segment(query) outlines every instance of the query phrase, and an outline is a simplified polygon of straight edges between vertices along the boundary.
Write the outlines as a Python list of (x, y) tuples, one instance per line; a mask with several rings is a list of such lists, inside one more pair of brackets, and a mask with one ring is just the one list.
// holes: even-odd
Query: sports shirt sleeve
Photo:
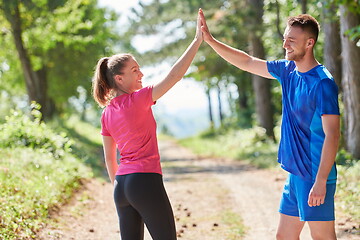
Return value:
[(336, 84), (333, 80), (326, 78), (319, 82), (319, 84), (317, 94), (317, 100), (320, 112), (321, 115), (325, 114), (340, 115), (338, 100), (338, 88)]
[(111, 136), (111, 135), (107, 129), (104, 119), (105, 112), (105, 108), (101, 116), (101, 129), (100, 134), (104, 136)]
[(149, 108), (156, 103), (152, 99), (152, 94), (153, 86), (151, 85), (141, 89), (138, 91), (131, 94), (131, 101), (134, 105), (135, 108), (140, 109), (147, 109)]
[(283, 82), (286, 81), (289, 73), (291, 71), (295, 68), (295, 65), (293, 61), (289, 61), (284, 59), (283, 60), (267, 61), (268, 72), (275, 78), (279, 81), (282, 86), (283, 84)]

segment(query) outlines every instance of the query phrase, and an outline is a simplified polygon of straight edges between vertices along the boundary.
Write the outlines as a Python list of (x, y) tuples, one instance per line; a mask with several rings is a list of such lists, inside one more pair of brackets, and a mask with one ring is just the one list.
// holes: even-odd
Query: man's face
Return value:
[(286, 50), (285, 57), (287, 60), (300, 61), (305, 56), (309, 37), (308, 36), (300, 27), (288, 26), (287, 26), (284, 33), (283, 37), (283, 48)]

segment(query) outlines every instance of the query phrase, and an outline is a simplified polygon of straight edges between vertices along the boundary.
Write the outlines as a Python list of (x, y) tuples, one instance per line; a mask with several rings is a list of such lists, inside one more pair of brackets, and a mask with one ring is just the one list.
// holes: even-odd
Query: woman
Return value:
[[(100, 106), (105, 107), (101, 117), (101, 133), (103, 137), (103, 145), (107, 170), (111, 181), (114, 185), (114, 199), (119, 219), (121, 236), (123, 240), (132, 240), (143, 239), (144, 231), (143, 227), (145, 223), (153, 239), (157, 240), (166, 239), (176, 239), (176, 232), (172, 209), (163, 184), (156, 134), (156, 124), (152, 113), (151, 106), (183, 77), (191, 63), (203, 39), (198, 16), (195, 38), (184, 53), (172, 67), (167, 76), (160, 82), (151, 86), (142, 88), (142, 79), (143, 75), (137, 62), (131, 54), (120, 54), (103, 58), (98, 61), (93, 81), (93, 96)], [(119, 166), (116, 157), (116, 146), (119, 150), (121, 157)]]

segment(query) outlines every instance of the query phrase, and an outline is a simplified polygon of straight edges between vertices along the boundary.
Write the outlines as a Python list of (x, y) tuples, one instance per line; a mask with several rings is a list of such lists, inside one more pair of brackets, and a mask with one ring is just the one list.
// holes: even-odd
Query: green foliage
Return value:
[(26, 239), (35, 238), (36, 231), (45, 224), (50, 211), (66, 201), (71, 195), (75, 188), (79, 188), (81, 179), (89, 176), (88, 172), (80, 162), (68, 153), (64, 154), (61, 160), (55, 159), (53, 155), (36, 149), (18, 147), (12, 148), (1, 149), (0, 154), (0, 163), (1, 161), (0, 173), (0, 239)]
[(66, 106), (68, 98), (76, 94), (76, 88), (81, 85), (90, 90), (90, 81), (96, 61), (104, 55), (110, 55), (113, 51), (113, 47), (119, 40), (115, 24), (118, 16), (112, 11), (98, 7), (97, 0), (59, 0), (55, 1), (45, 0), (17, 1), (8, 1), (0, 0), (0, 42), (2, 47), (0, 51), (0, 89), (4, 89), (11, 94), (17, 94), (25, 91), (25, 83), (18, 52), (15, 46), (12, 32), (14, 32), (10, 23), (16, 15), (10, 15), (18, 8), (21, 26), (23, 45), (31, 63), (31, 67), (34, 72), (42, 73), (41, 78), (45, 79), (48, 94), (55, 104), (60, 113)]
[(336, 158), (336, 162), (339, 166), (340, 165), (350, 166), (355, 163), (354, 159), (352, 158), (351, 154), (344, 149), (340, 149), (337, 154)]
[(51, 153), (55, 159), (60, 159), (67, 153), (71, 151), (71, 146), (72, 142), (67, 138), (65, 133), (57, 134), (43, 122), (41, 122), (41, 114), (38, 109), (34, 108), (32, 111), (32, 116), (30, 117), (19, 111), (12, 110), (10, 115), (5, 118), (5, 123), (0, 126), (0, 145), (1, 148), (9, 148), (26, 147), (39, 150), (45, 153)]
[(336, 3), (346, 5), (351, 12), (358, 15), (360, 14), (360, 2), (355, 0), (331, 0), (334, 1)]
[[(92, 169), (94, 176), (99, 177), (104, 177), (105, 166), (102, 157), (103, 152), (102, 147), (102, 139), (100, 134), (100, 130), (89, 123), (81, 121), (78, 116), (74, 115), (69, 116), (64, 116), (64, 118), (59, 118), (49, 123), (57, 132), (66, 132), (68, 136), (72, 141), (71, 149), (72, 149), (71, 153)], [(105, 179), (108, 179), (107, 175)]]
[(360, 41), (359, 38), (360, 40), (360, 24), (359, 26), (352, 28), (345, 32), (345, 34), (348, 34), (352, 42), (353, 41)]
[[(96, 62), (100, 57), (113, 54), (114, 45), (119, 44), (119, 37), (117, 33), (115, 23), (117, 16), (115, 13), (109, 10), (98, 8), (96, 0), (72, 0), (50, 12), (47, 18), (42, 19), (44, 28), (47, 29), (48, 39), (55, 42), (54, 46), (40, 55), (43, 64), (49, 69), (48, 73), (49, 85), (49, 94), (58, 102), (58, 108), (63, 107), (59, 103), (66, 103), (68, 98), (77, 94), (76, 89), (81, 84), (85, 89), (90, 90), (90, 82)], [(49, 19), (53, 24), (49, 24)]]
[[(200, 7), (204, 9), (208, 9), (212, 12), (222, 7), (224, 1), (214, 1), (194, 0), (184, 1), (170, 0), (168, 1), (153, 1), (148, 4), (141, 4), (137, 9), (133, 9), (133, 16), (130, 20), (130, 27), (124, 35), (125, 36), (130, 36), (130, 40), (136, 36), (149, 37), (158, 37), (161, 44), (157, 44), (155, 48), (145, 52), (145, 54), (142, 54), (142, 59), (144, 63), (150, 65), (157, 64), (165, 60), (169, 60), (175, 63), (175, 59), (179, 57), (189, 44), (195, 35), (195, 31), (197, 15), (197, 11)], [(135, 49), (129, 48), (130, 51)], [(135, 54), (140, 54), (139, 52)]]
[(12, 111), (10, 116), (6, 117), (6, 121), (0, 125), (0, 172), (0, 239), (32, 239), (36, 238), (36, 232), (45, 225), (49, 214), (69, 199), (75, 189), (80, 188), (82, 180), (91, 176), (91, 171), (86, 167), (76, 158), (70, 153), (71, 140), (63, 134), (59, 134), (53, 130), (47, 125), (40, 121), (41, 115), (38, 110), (38, 106), (33, 105), (33, 109), (31, 117), (30, 117), (19, 111)]
[(12, 95), (18, 95), (26, 92), (25, 83), (22, 79), (23, 75), (19, 69), (21, 69), (20, 61), (18, 61), (17, 55), (14, 51), (15, 47), (11, 33), (9, 25), (2, 14), (0, 14), (0, 47), (1, 45), (0, 52), (0, 90), (5, 90)]
[(336, 158), (338, 174), (337, 189), (336, 195), (339, 200), (338, 203), (338, 207), (343, 211), (350, 215), (354, 222), (360, 222), (360, 201), (359, 203), (360, 195), (360, 181), (359, 183), (360, 175), (360, 160), (353, 158), (350, 153), (343, 149), (341, 149), (338, 153)]

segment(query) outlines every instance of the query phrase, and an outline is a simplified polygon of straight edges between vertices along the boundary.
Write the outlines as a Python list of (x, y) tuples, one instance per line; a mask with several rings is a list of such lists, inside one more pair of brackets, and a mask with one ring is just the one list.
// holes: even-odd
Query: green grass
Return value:
[(349, 165), (341, 165), (337, 167), (338, 171), (337, 191), (336, 194), (337, 199), (336, 202), (338, 207), (344, 212), (350, 215), (353, 222), (360, 224), (360, 180), (359, 182), (360, 176), (360, 160), (355, 160)]
[(90, 167), (95, 177), (98, 177), (108, 179), (107, 175), (104, 161), (103, 156), (102, 139), (100, 134), (100, 130), (89, 123), (84, 122), (79, 120), (77, 116), (74, 115), (65, 120), (63, 119), (56, 119), (55, 121), (51, 122), (51, 126), (59, 132), (66, 132), (67, 136), (72, 140), (72, 153), (77, 158)]
[(69, 199), (75, 189), (81, 185), (81, 179), (89, 177), (89, 170), (70, 154), (66, 153), (62, 159), (55, 159), (52, 154), (41, 151), (28, 148), (11, 148), (6, 149), (1, 149), (0, 156), (1, 165), (0, 172), (0, 239), (28, 239), (35, 238), (36, 233), (45, 223), (50, 211), (58, 207)]
[(222, 221), (228, 226), (227, 240), (235, 240), (240, 238), (244, 236), (246, 232), (246, 228), (243, 223), (243, 221), (239, 214), (235, 213), (230, 209), (223, 212), (222, 213)]
[(37, 118), (31, 118), (18, 111), (13, 111), (0, 126), (2, 134), (0, 138), (0, 239), (35, 239), (37, 232), (48, 222), (50, 213), (58, 208), (69, 200), (75, 191), (81, 187), (83, 181), (94, 176), (104, 177), (104, 169), (101, 143), (100, 130), (87, 123), (81, 122), (75, 116), (65, 120), (57, 120), (50, 123), (40, 123)]

